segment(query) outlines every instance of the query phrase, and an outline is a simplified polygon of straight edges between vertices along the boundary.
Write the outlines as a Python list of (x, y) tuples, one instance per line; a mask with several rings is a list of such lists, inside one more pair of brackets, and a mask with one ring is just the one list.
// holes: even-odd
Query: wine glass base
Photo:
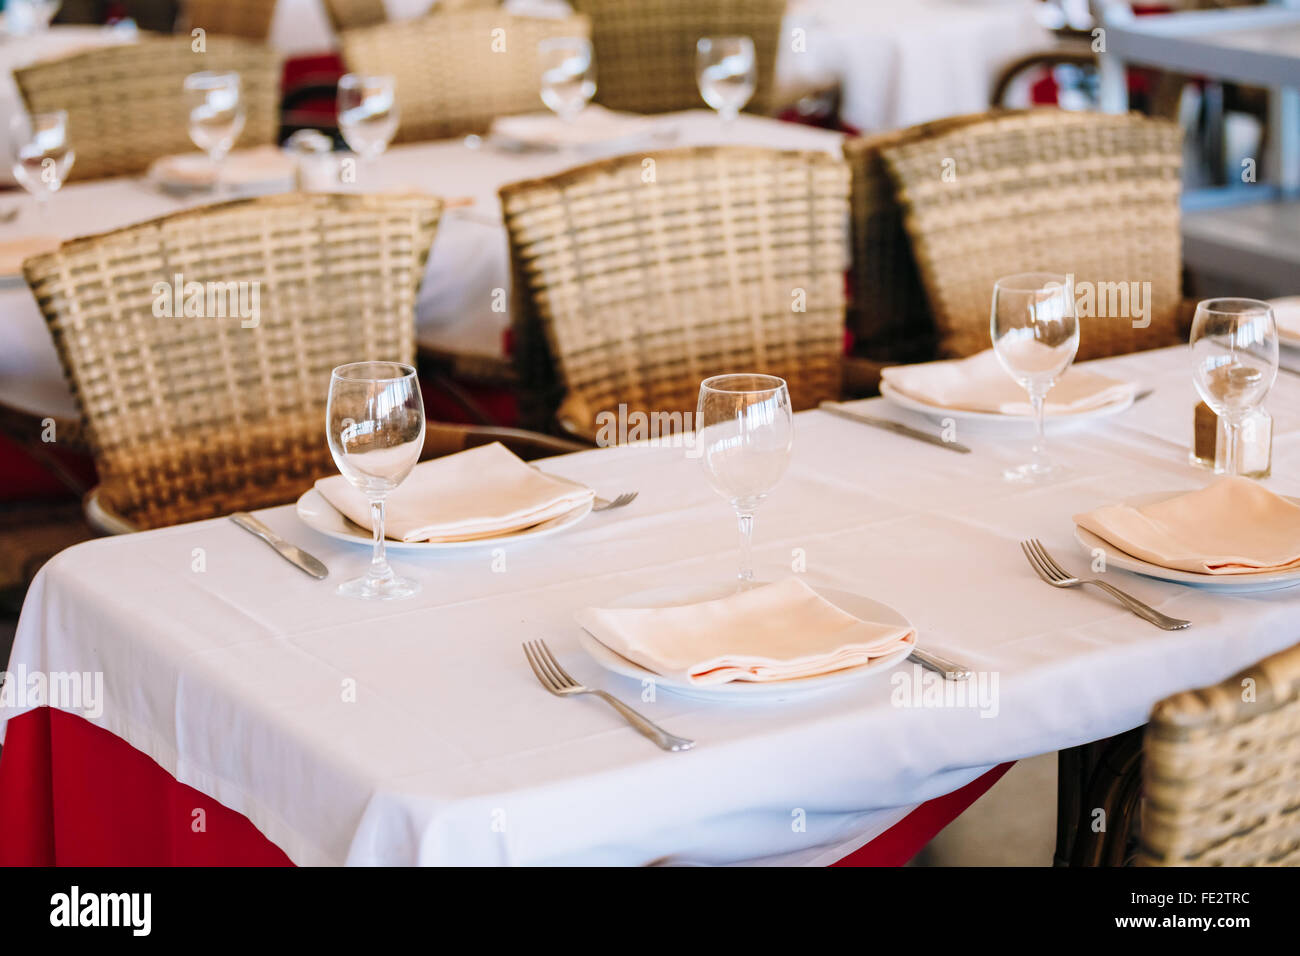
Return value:
[(1023, 483), (1037, 483), (1059, 478), (1063, 472), (1062, 468), (1049, 464), (1029, 463), (1004, 470), (1003, 475), (1005, 481)]
[(412, 596), (421, 590), (421, 584), (413, 579), (397, 576), (380, 579), (373, 579), (368, 576), (362, 576), (343, 583), (336, 589), (340, 595), (371, 600), (385, 600), (400, 599)]

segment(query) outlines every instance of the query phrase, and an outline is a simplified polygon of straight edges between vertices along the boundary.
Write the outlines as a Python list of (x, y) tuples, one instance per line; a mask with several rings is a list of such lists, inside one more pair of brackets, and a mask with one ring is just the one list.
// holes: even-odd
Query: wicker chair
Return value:
[(383, 0), (324, 0), (325, 11), (335, 32), (372, 26), (388, 22), (387, 11)]
[[(88, 429), (101, 483), (88, 501), (88, 514), (107, 530), (158, 527), (291, 500), (320, 475), (333, 470), (322, 432), (330, 369), (345, 362), (370, 358), (411, 362), (415, 356), (413, 306), (441, 210), (441, 200), (423, 195), (286, 195), (218, 204), (64, 244), (59, 251), (26, 260), (24, 274), (48, 325)], [(173, 286), (203, 283), (202, 316), (174, 317)]]
[[(486, 131), (495, 117), (541, 109), (537, 42), (548, 37), (588, 35), (589, 27), (585, 17), (549, 19), (512, 16), (497, 10), (467, 9), (436, 12), (422, 18), (341, 33), (342, 58), (350, 71), (395, 75), (402, 114), (396, 141), (403, 142), (440, 139)], [(498, 40), (506, 44), (503, 52), (493, 51)]]
[(102, 48), (35, 64), (13, 72), (29, 112), (67, 110), (76, 159), (69, 179), (90, 179), (141, 173), (158, 157), (195, 149), (188, 135), (188, 118), (182, 87), (186, 75), (200, 70), (234, 70), (240, 73), (247, 116), (238, 144), (242, 147), (275, 143), (279, 128), (280, 56), (264, 46), (237, 38), (208, 35), (205, 39), (206, 52), (194, 52), (190, 36), (143, 38), (139, 43)]
[(1300, 866), (1300, 645), (1272, 656), (1214, 687), (1175, 695), (1156, 706), (1146, 733), (1141, 838), (1136, 864), (1150, 866)]
[[(989, 347), (989, 309), (993, 282), (1001, 275), (1040, 270), (1074, 274), (1078, 282), (1095, 284), (1094, 316), (1081, 315), (1080, 360), (1163, 346), (1186, 340), (1181, 296), (1181, 243), (1179, 229), (1181, 134), (1172, 123), (1140, 117), (1038, 110), (995, 116), (921, 141), (888, 147), (882, 153), (905, 211), (904, 221), (938, 332), (941, 355), (966, 356)], [(1136, 328), (1127, 308), (1127, 283), (1150, 283), (1147, 325)]]
[(696, 41), (703, 36), (744, 35), (753, 38), (759, 82), (747, 110), (763, 113), (772, 112), (775, 66), (786, 0), (573, 0), (572, 7), (590, 17), (597, 75), (596, 101), (610, 108), (645, 113), (656, 113), (704, 107), (696, 85)]
[(276, 8), (276, 0), (188, 0), (185, 9), (185, 23), (189, 29), (201, 28), (208, 34), (239, 37), (252, 40), (267, 40)]
[(603, 160), (544, 179), (508, 185), (501, 192), (515, 270), (516, 345), (524, 388), (544, 392), (553, 382), (567, 391), (559, 423), (576, 435), (592, 438), (600, 411), (693, 412), (701, 379), (726, 370), (765, 372), (786, 377), (795, 408), (807, 408), (839, 395), (844, 316), (845, 225), (849, 174), (844, 162), (825, 154), (742, 147), (699, 147)]
[(847, 324), (853, 339), (853, 349), (845, 364), (846, 391), (858, 394), (872, 393), (878, 387), (881, 369), (889, 365), (934, 359), (937, 346), (937, 333), (903, 221), (903, 211), (881, 154), (887, 148), (924, 140), (986, 119), (989, 114), (974, 114), (946, 119), (863, 138), (845, 139), (843, 153), (851, 169), (851, 225), (852, 261)]

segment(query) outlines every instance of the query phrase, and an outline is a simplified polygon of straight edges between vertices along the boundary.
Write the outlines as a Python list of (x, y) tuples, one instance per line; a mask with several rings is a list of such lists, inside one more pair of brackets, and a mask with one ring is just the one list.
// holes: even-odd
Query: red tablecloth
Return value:
[[(293, 865), (286, 855), (258, 831), (248, 819), (173, 778), (154, 761), (109, 732), (67, 712), (40, 708), (9, 721), (0, 761), (0, 865), (152, 866), (163, 865)], [(901, 866), (1009, 770), (1010, 763), (997, 767), (966, 786), (921, 806), (898, 824), (835, 866)]]

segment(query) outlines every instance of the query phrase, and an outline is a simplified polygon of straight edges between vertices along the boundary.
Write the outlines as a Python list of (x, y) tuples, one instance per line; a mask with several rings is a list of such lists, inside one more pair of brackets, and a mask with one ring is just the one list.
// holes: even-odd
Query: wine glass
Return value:
[(208, 155), (213, 167), (213, 193), (220, 194), (222, 186), (222, 168), (224, 160), (243, 130), (245, 122), (245, 109), (241, 94), (241, 82), (238, 72), (200, 71), (187, 76), (183, 85), (189, 118), (188, 129), (191, 140), (197, 147)]
[(1203, 400), (1223, 420), (1225, 443), (1216, 453), (1216, 471), (1234, 475), (1243, 473), (1242, 426), (1267, 395), (1275, 380), (1279, 365), (1279, 341), (1273, 309), (1265, 302), (1240, 297), (1203, 300), (1197, 306), (1190, 336), (1194, 384)]
[(1080, 342), (1072, 277), (1049, 273), (1026, 273), (1002, 278), (995, 283), (991, 314), (991, 332), (995, 354), (1005, 371), (1028, 392), (1036, 427), (1032, 461), (1004, 472), (1007, 480), (1036, 481), (1051, 477), (1055, 469), (1047, 455), (1045, 432), (1045, 403), (1047, 394), (1074, 359)]
[(757, 82), (757, 70), (755, 52), (752, 38), (745, 36), (729, 37), (705, 37), (698, 40), (696, 62), (697, 81), (702, 98), (728, 123), (735, 118), (754, 94)]
[(29, 115), (21, 112), (10, 119), (10, 146), (13, 176), (35, 199), (41, 221), (48, 225), (49, 220), (48, 207), (51, 196), (60, 189), (75, 160), (75, 154), (68, 137), (68, 118), (65, 111)]
[(696, 442), (710, 487), (730, 502), (739, 519), (740, 543), (739, 588), (745, 589), (754, 582), (751, 554), (754, 513), (759, 504), (779, 481), (789, 462), (793, 437), (792, 409), (786, 382), (779, 377), (757, 374), (729, 374), (710, 377), (701, 384), (697, 405)]
[(337, 108), (339, 129), (348, 147), (364, 161), (373, 161), (384, 153), (397, 131), (400, 121), (400, 113), (396, 95), (396, 82), (394, 76), (347, 74), (340, 78), (337, 88)]
[(9, 0), (4, 4), (5, 32), (13, 36), (28, 36), (41, 33), (47, 30), (51, 21), (61, 7), (61, 0)]
[(415, 370), (409, 366), (390, 362), (362, 362), (338, 366), (332, 373), (326, 413), (327, 438), (332, 457), (343, 476), (369, 499), (374, 540), (372, 562), (366, 574), (339, 585), (339, 594), (370, 599), (392, 599), (410, 596), (421, 589), (417, 581), (396, 576), (385, 557), (385, 498), (408, 476), (423, 450), (425, 423), (421, 392)]
[(571, 122), (581, 113), (596, 91), (595, 70), (591, 42), (584, 37), (555, 37), (541, 40), (538, 45), (538, 54), (541, 77), (540, 96), (545, 105), (564, 121)]

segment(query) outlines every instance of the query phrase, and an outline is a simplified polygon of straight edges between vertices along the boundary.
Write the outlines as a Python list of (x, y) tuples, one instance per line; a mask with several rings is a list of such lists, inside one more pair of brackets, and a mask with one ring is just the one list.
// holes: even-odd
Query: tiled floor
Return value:
[(919, 866), (1051, 866), (1055, 840), (1056, 796), (1056, 755), (1052, 753), (1019, 761), (995, 786), (933, 840), (912, 863)]

